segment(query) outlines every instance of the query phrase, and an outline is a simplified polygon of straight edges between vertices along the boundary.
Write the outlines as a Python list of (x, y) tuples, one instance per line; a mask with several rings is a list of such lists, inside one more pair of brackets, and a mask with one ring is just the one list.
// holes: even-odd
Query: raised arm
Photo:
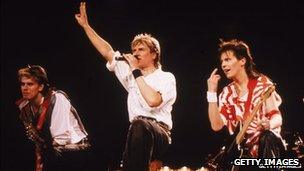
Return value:
[(75, 17), (78, 23), (84, 30), (89, 39), (96, 49), (99, 51), (103, 58), (110, 62), (112, 62), (114, 52), (110, 44), (101, 37), (94, 31), (89, 24), (86, 11), (86, 3), (81, 1), (78, 14), (75, 14)]
[(207, 95), (208, 101), (208, 113), (211, 126), (214, 131), (218, 131), (222, 129), (224, 125), (224, 123), (221, 118), (219, 113), (219, 109), (217, 101), (217, 94), (218, 82), (220, 78), (220, 75), (216, 74), (217, 70), (217, 69), (218, 68), (214, 69), (207, 81), (208, 89)]

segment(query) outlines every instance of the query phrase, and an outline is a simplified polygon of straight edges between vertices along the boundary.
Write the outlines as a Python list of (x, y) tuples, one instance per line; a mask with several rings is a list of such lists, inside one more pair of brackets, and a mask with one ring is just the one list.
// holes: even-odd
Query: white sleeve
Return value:
[(158, 106), (156, 107), (159, 108), (160, 108), (165, 105), (169, 103), (171, 104), (169, 105), (173, 105), (174, 101), (175, 102), (177, 94), (176, 89), (176, 82), (175, 78), (173, 74), (170, 74), (168, 78), (163, 82), (160, 85), (160, 87), (156, 87), (156, 91), (158, 91), (161, 95), (162, 99), (162, 103)]
[(176, 99), (177, 94), (176, 89), (176, 81), (174, 75), (170, 73), (171, 74), (166, 75), (164, 78), (155, 85), (151, 87), (160, 93), (162, 98), (162, 102), (159, 106), (155, 107), (150, 107), (147, 103), (142, 96), (140, 92), (139, 93), (139, 101), (144, 108), (149, 111), (155, 109), (160, 109), (164, 106), (168, 104), (171, 105), (173, 105)]
[(111, 63), (109, 62), (106, 63), (106, 66), (108, 70), (114, 72), (116, 76), (120, 82), (124, 87), (127, 91), (129, 91), (129, 87), (128, 85), (130, 81), (129, 80), (131, 79), (132, 75), (130, 68), (126, 61), (118, 61), (117, 62), (116, 57), (122, 56), (121, 55), (119, 51), (116, 51), (114, 54), (113, 59)]
[(279, 112), (280, 114), (279, 109), (280, 104), (281, 106), (282, 100), (279, 94), (275, 91), (270, 95), (269, 99), (268, 97), (265, 104), (266, 112), (266, 113), (270, 113), (274, 111), (278, 111), (278, 114)]
[(51, 121), (50, 131), (54, 141), (59, 144), (62, 145), (64, 145), (70, 143), (71, 138), (71, 134), (69, 130), (70, 126), (69, 118), (70, 108), (71, 110), (71, 105), (70, 103), (63, 94), (59, 93), (55, 93), (56, 101), (52, 112)]
[(270, 119), (270, 128), (273, 129), (281, 126), (282, 124), (282, 118), (281, 113), (279, 109), (279, 107), (282, 101), (281, 97), (280, 97), (276, 91), (274, 91), (271, 95), (266, 101), (265, 105), (266, 111), (266, 113)]

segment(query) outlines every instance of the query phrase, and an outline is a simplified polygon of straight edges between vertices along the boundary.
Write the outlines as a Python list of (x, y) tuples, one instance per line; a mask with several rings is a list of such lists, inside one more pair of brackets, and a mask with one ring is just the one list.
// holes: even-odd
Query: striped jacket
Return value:
[[(226, 86), (220, 94), (219, 97), (219, 108), (221, 117), (228, 129), (230, 134), (233, 134), (239, 121), (241, 122), (245, 121), (248, 116), (247, 115), (251, 113), (254, 107), (257, 105), (261, 98), (261, 94), (266, 91), (269, 86), (274, 84), (272, 82), (269, 78), (263, 75), (255, 79), (250, 80), (248, 84), (248, 92), (243, 95), (244, 96), (239, 97), (236, 90), (235, 83), (233, 82)], [(245, 144), (250, 149), (250, 153), (253, 157), (257, 157), (257, 152), (259, 136), (261, 134), (261, 130), (259, 130), (257, 124), (262, 118), (267, 117), (270, 121), (274, 115), (281, 115), (279, 108), (282, 101), (281, 98), (275, 90), (270, 96), (261, 106), (258, 110), (255, 117), (247, 129), (245, 137), (246, 137)], [(280, 134), (281, 128), (280, 126), (278, 127), (269, 129), (276, 135), (281, 138)], [(249, 100), (247, 100), (249, 96)]]

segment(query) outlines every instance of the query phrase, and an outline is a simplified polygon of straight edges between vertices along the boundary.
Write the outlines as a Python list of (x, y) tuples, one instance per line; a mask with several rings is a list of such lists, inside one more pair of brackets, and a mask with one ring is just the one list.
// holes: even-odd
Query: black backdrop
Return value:
[[(283, 133), (289, 135), (298, 132), (302, 133), (304, 88), (303, 83), (303, 47), (303, 28), (304, 10), (300, 3), (295, 1), (277, 2), (268, 2), (196, 1), (136, 1), (112, 0), (94, 1), (87, 1), (87, 9), (90, 22), (93, 28), (111, 44), (114, 49), (123, 52), (130, 52), (129, 48), (131, 40), (136, 34), (145, 32), (154, 35), (160, 42), (162, 50), (162, 59), (163, 69), (174, 73), (176, 77), (178, 96), (172, 114), (174, 123), (173, 134), (173, 143), (165, 157), (165, 164), (177, 168), (184, 166), (195, 168), (204, 166), (205, 158), (208, 154), (216, 152), (220, 146), (225, 132), (215, 133), (211, 130), (207, 115), (206, 90), (206, 81), (211, 71), (218, 66), (217, 47), (220, 38), (226, 39), (237, 38), (244, 40), (250, 45), (258, 70), (271, 77), (277, 84), (277, 90), (283, 99), (281, 110), (284, 118)], [(38, 64), (44, 66), (47, 70), (51, 83), (58, 88), (67, 92), (80, 113), (93, 145), (92, 164), (93, 170), (106, 170), (107, 166), (112, 166), (119, 162), (123, 149), (128, 123), (126, 100), (126, 92), (112, 73), (108, 72), (103, 61), (74, 19), (74, 14), (78, 11), (79, 1), (26, 1), (6, 0), (1, 2), (1, 170), (31, 170), (32, 155), (31, 150), (31, 145), (26, 138), (21, 124), (18, 118), (18, 111), (14, 103), (20, 96), (16, 72), (18, 68), (31, 64)], [(221, 88), (228, 80), (222, 79)]]

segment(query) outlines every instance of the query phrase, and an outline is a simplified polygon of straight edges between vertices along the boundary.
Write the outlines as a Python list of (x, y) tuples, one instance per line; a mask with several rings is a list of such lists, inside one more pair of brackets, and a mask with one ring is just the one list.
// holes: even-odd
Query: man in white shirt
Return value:
[(120, 82), (128, 92), (128, 107), (129, 119), (131, 123), (129, 130), (124, 153), (123, 162), (124, 170), (139, 170), (144, 171), (149, 169), (149, 165), (152, 160), (160, 158), (167, 148), (171, 141), (170, 132), (172, 125), (171, 111), (176, 98), (176, 83), (174, 75), (171, 73), (162, 71), (160, 64), (160, 47), (159, 43), (155, 38), (148, 34), (142, 34), (135, 36), (131, 44), (132, 54), (120, 54), (120, 52), (113, 50), (110, 44), (98, 35), (89, 25), (86, 12), (85, 2), (80, 2), (80, 13), (75, 15), (76, 20), (83, 29), (91, 42), (100, 53), (103, 58), (107, 61), (107, 68), (115, 73)]
[[(71, 104), (67, 95), (63, 92), (50, 87), (48, 81), (47, 74), (42, 66), (34, 65), (22, 68), (18, 71), (18, 75), (20, 84), (21, 92), (23, 97), (16, 102), (21, 112), (20, 117), (25, 127), (28, 138), (34, 142), (36, 159), (35, 169), (36, 171), (55, 170), (75, 170), (79, 169), (83, 171), (85, 162), (85, 156), (90, 145), (89, 144), (87, 138), (88, 135), (83, 125), (75, 108)], [(83, 156), (83, 158), (78, 158), (79, 156)]]

